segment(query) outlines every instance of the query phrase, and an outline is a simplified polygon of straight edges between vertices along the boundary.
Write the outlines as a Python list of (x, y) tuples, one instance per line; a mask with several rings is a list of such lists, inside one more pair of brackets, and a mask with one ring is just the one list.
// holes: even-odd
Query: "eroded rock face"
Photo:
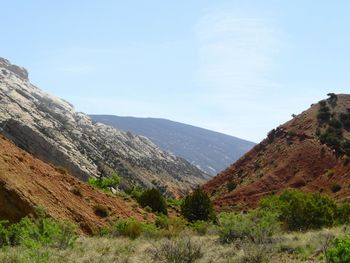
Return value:
[(5, 59), (0, 57), (0, 66), (8, 70), (8, 72), (6, 71), (1, 72), (4, 74), (10, 73), (11, 74), (15, 74), (19, 77), (23, 79), (28, 80), (28, 72), (25, 68), (14, 65), (12, 65), (9, 61)]
[(184, 193), (193, 187), (204, 182), (209, 177), (186, 161), (163, 151), (145, 137), (132, 135), (99, 123), (93, 124), (90, 118), (85, 114), (76, 112), (71, 104), (63, 100), (50, 95), (44, 92), (30, 83), (27, 78), (27, 71), (17, 66), (12, 65), (6, 60), (0, 59), (0, 129), (4, 135), (22, 148), (43, 160), (66, 169), (75, 176), (85, 181), (91, 176), (109, 176), (115, 169), (124, 179), (124, 183), (130, 185), (139, 185), (145, 187), (151, 187), (156, 186), (164, 190), (167, 194), (179, 195)]

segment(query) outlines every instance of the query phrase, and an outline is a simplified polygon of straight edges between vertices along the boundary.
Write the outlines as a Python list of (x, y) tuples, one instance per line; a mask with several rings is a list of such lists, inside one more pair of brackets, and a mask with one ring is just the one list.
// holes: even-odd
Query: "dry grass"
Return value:
[[(242, 241), (229, 244), (221, 244), (217, 235), (212, 233), (204, 236), (200, 236), (190, 232), (187, 232), (177, 237), (170, 239), (165, 238), (155, 239), (151, 239), (144, 237), (133, 240), (121, 237), (116, 238), (98, 237), (80, 237), (74, 247), (66, 250), (45, 249), (41, 249), (34, 251), (29, 251), (22, 248), (14, 248), (4, 249), (0, 251), (0, 262), (11, 263), (48, 262), (59, 263), (63, 262), (82, 263), (116, 263), (173, 262), (224, 263), (241, 263), (245, 262), (254, 263), (269, 262), (284, 263), (282, 262), (309, 263), (324, 262), (323, 256), (323, 252), (327, 247), (332, 237), (342, 235), (349, 230), (343, 227), (327, 229), (319, 231), (313, 231), (305, 233), (295, 233), (283, 234), (275, 237), (273, 242), (268, 244), (253, 244), (247, 241)], [(192, 248), (198, 250), (193, 261), (181, 261), (181, 256), (179, 261), (166, 260), (170, 253), (162, 253), (159, 257), (155, 256), (155, 252), (159, 252), (166, 247), (178, 253), (188, 253), (187, 244), (191, 244)]]

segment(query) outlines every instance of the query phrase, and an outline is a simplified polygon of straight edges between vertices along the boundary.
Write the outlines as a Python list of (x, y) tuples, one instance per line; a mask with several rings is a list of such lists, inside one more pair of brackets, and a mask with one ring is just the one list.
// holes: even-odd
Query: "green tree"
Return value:
[(183, 202), (181, 206), (181, 213), (188, 221), (193, 222), (199, 220), (201, 220), (206, 221), (215, 219), (215, 215), (212, 203), (209, 197), (206, 192), (205, 192), (200, 188), (196, 188), (193, 193), (187, 196), (186, 197)]

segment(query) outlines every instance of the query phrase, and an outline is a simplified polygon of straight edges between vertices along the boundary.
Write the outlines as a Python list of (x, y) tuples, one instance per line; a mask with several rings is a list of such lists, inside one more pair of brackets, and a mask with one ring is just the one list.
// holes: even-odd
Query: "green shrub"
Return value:
[(181, 206), (181, 213), (188, 221), (192, 222), (200, 220), (206, 221), (215, 219), (215, 215), (212, 203), (209, 197), (206, 192), (199, 188), (196, 188), (193, 193), (185, 197), (183, 204)]
[(336, 219), (338, 224), (349, 224), (350, 222), (350, 203), (348, 200), (347, 202), (343, 202), (337, 205), (336, 215)]
[(184, 219), (181, 217), (171, 217), (169, 218), (168, 219), (168, 225), (165, 225), (167, 224), (163, 222), (162, 221), (163, 225), (160, 225), (159, 222), (160, 221), (156, 222), (158, 228), (160, 228), (158, 235), (159, 236), (169, 238), (173, 238), (178, 236), (186, 229), (188, 222)]
[(141, 195), (142, 193), (142, 189), (140, 187), (136, 186), (137, 187), (133, 186), (135, 187), (125, 189), (125, 193), (131, 196), (133, 199), (138, 200), (138, 199)]
[(61, 249), (65, 249), (69, 247), (72, 247), (77, 237), (76, 232), (76, 228), (73, 224), (62, 223), (48, 217), (40, 215), (37, 219), (33, 220), (26, 217), (19, 222), (11, 225), (6, 221), (0, 221), (0, 248), (6, 246), (17, 246), (21, 245), (27, 248), (36, 250), (42, 247), (51, 247)]
[(9, 229), (9, 221), (2, 220), (1, 222), (0, 220), (0, 248), (10, 245), (10, 237), (11, 235)]
[(94, 206), (94, 213), (98, 216), (102, 218), (108, 217), (109, 216), (109, 212), (107, 208), (105, 206), (98, 204)]
[(348, 131), (350, 131), (350, 113), (349, 111), (346, 113), (341, 113), (340, 116), (340, 120), (345, 130), (346, 129)]
[(338, 97), (337, 96), (335, 93), (329, 93), (326, 95), (330, 97), (327, 99), (327, 100), (330, 105), (334, 108), (337, 104)]
[(128, 218), (130, 219), (123, 219), (117, 220), (114, 224), (112, 228), (112, 235), (116, 237), (121, 236), (130, 237), (128, 238), (134, 239), (140, 236), (142, 232), (142, 227), (141, 223), (136, 220), (132, 218)]
[(328, 127), (325, 132), (320, 135), (320, 139), (321, 143), (326, 144), (331, 147), (337, 151), (340, 151), (342, 143), (342, 133), (341, 129), (336, 129), (332, 127)]
[(330, 118), (331, 118), (331, 114), (330, 109), (327, 105), (325, 101), (320, 101), (320, 107), (317, 116), (317, 118), (320, 124), (329, 122)]
[(158, 238), (161, 234), (159, 228), (154, 224), (145, 223), (141, 223), (141, 231), (142, 235), (146, 237), (147, 238)]
[(181, 207), (182, 203), (183, 203), (183, 199), (177, 199), (169, 197), (166, 200), (166, 201), (169, 206), (176, 207)]
[(326, 256), (327, 262), (334, 263), (349, 263), (350, 261), (350, 235), (346, 235), (346, 236), (341, 237), (334, 240), (331, 247), (326, 251)]
[(287, 190), (280, 195), (272, 196), (263, 199), (260, 203), (260, 207), (269, 210), (274, 211), (278, 214), (280, 219), (288, 230), (296, 231), (312, 229), (318, 229), (324, 226), (329, 226), (334, 225), (336, 213), (336, 204), (332, 199), (326, 196), (323, 196), (318, 193), (306, 193), (296, 190)]
[(158, 189), (152, 188), (154, 189), (145, 190), (138, 199), (139, 204), (143, 207), (149, 206), (152, 210), (153, 212), (162, 213), (166, 215), (167, 215), (167, 206), (166, 202), (164, 198)]
[(196, 233), (200, 235), (204, 235), (206, 234), (208, 229), (210, 225), (210, 223), (206, 221), (197, 221), (195, 222), (194, 222), (190, 224), (190, 228), (196, 232)]
[(72, 188), (71, 192), (75, 195), (80, 197), (84, 196), (83, 195), (81, 188), (80, 188), (76, 186), (73, 188)]
[(332, 192), (335, 193), (341, 190), (341, 188), (342, 188), (340, 184), (336, 183), (333, 183), (331, 187)]
[(169, 229), (169, 219), (166, 215), (162, 214), (158, 214), (155, 221), (155, 225), (158, 227), (162, 229)]
[(91, 178), (89, 178), (88, 183), (90, 185), (104, 191), (111, 192), (112, 187), (113, 188), (115, 188), (120, 184), (121, 178), (121, 177), (117, 175), (118, 174), (114, 172), (111, 176), (107, 177)]
[(229, 243), (238, 240), (247, 240), (257, 244), (265, 243), (270, 241), (272, 236), (277, 233), (280, 229), (280, 224), (278, 218), (278, 214), (267, 210), (260, 209), (256, 209), (249, 212), (245, 214), (239, 213), (221, 213), (218, 218), (218, 231), (221, 242), (225, 243)]
[(332, 118), (329, 123), (329, 126), (337, 130), (341, 130), (342, 128), (342, 123), (336, 119)]
[(236, 189), (237, 185), (237, 183), (232, 180), (230, 180), (227, 184), (226, 186), (228, 191), (230, 192)]

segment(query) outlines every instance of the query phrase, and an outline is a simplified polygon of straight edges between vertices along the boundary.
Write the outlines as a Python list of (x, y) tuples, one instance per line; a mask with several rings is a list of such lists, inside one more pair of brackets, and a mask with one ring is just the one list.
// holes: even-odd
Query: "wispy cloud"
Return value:
[(274, 58), (281, 45), (279, 32), (262, 19), (241, 15), (237, 15), (237, 13), (232, 11), (221, 11), (208, 14), (202, 17), (198, 22), (195, 29), (198, 43), (199, 65), (197, 76), (198, 82), (210, 91), (215, 91), (216, 96), (223, 97), (250, 93), (254, 94), (269, 86), (273, 85), (272, 81), (268, 78), (268, 73), (275, 65)]
[[(198, 49), (198, 66), (195, 79), (202, 90), (202, 95), (197, 99), (217, 113), (217, 118), (207, 125), (207, 127), (257, 141), (259, 141), (266, 132), (290, 115), (287, 109), (274, 110), (280, 100), (276, 99), (277, 103), (269, 104), (283, 86), (273, 79), (273, 70), (277, 67), (278, 55), (283, 48), (285, 35), (277, 28), (275, 24), (263, 17), (258, 17), (247, 12), (238, 12), (234, 10), (215, 10), (201, 17), (195, 27), (195, 31)], [(273, 123), (265, 118), (272, 112), (275, 114)], [(256, 129), (251, 129), (252, 125), (248, 120), (254, 120)], [(261, 103), (263, 96), (265, 103)]]

